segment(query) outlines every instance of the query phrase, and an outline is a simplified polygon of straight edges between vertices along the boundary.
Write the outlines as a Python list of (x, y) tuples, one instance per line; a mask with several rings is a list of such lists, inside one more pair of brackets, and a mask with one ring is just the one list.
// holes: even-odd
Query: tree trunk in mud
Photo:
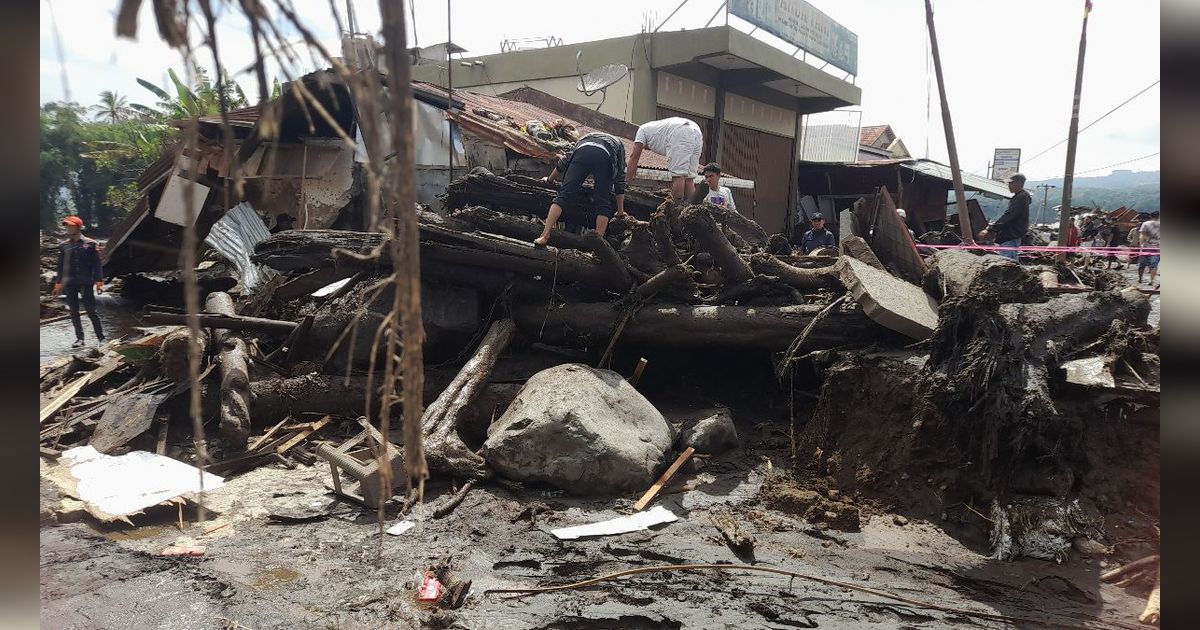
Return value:
[[(363, 375), (352, 375), (347, 383), (344, 375), (309, 374), (297, 377), (260, 379), (251, 383), (251, 413), (257, 424), (268, 426), (288, 416), (298, 417), (302, 413), (307, 413), (357, 417), (363, 415), (367, 396), (367, 377)], [(372, 395), (374, 409), (378, 408), (378, 391)], [(382, 378), (380, 374), (374, 380), (374, 387), (377, 391)]]
[(768, 237), (765, 231), (759, 224), (736, 211), (709, 204), (705, 204), (715, 221), (741, 238), (745, 246), (760, 247), (765, 247), (768, 241)]
[(962, 250), (951, 249), (938, 252), (928, 260), (929, 268), (924, 277), (922, 284), (935, 295), (960, 296), (976, 293), (989, 292), (996, 294), (1001, 303), (1020, 302), (1034, 302), (1045, 298), (1045, 291), (1039, 279), (1026, 272), (1023, 267), (1004, 257), (991, 254), (981, 256)]
[(512, 320), (506, 319), (494, 322), (472, 357), (461, 369), (450, 384), (426, 410), (422, 419), (422, 429), (424, 436), (424, 446), (431, 470), (446, 473), (461, 479), (479, 479), (487, 476), (488, 468), (484, 460), (463, 443), (458, 433), (458, 423), (463, 412), (472, 402), (488, 380), (494, 366), (515, 335), (516, 326)]
[(754, 274), (747, 262), (742, 259), (714, 220), (707, 207), (697, 205), (686, 208), (681, 215), (681, 220), (685, 228), (698, 242), (701, 248), (712, 255), (714, 263), (721, 271), (726, 281), (739, 283), (750, 280)]
[(806, 269), (792, 266), (769, 254), (761, 253), (753, 255), (750, 259), (750, 265), (755, 273), (765, 275), (777, 277), (782, 282), (790, 286), (803, 290), (814, 290), (824, 288), (834, 288), (841, 287), (841, 283), (834, 266), (811, 269)]
[(641, 223), (631, 228), (630, 240), (624, 251), (631, 265), (642, 272), (652, 276), (664, 270), (667, 266), (660, 260), (655, 247), (654, 236), (650, 223)]
[(1097, 292), (1057, 296), (1041, 304), (996, 304), (994, 296), (986, 300), (974, 297), (950, 298), (941, 306), (939, 324), (930, 341), (930, 355), (925, 374), (917, 386), (917, 399), (925, 401), (924, 412), (918, 412), (918, 422), (937, 424), (948, 421), (953, 429), (932, 434), (930, 439), (951, 440), (931, 448), (957, 449), (964, 460), (972, 462), (972, 480), (980, 485), (975, 489), (1002, 487), (1016, 465), (1029, 456), (1048, 458), (1050, 453), (1067, 452), (1079, 441), (1078, 428), (1061, 421), (1050, 390), (1051, 371), (1058, 358), (1107, 332), (1116, 321), (1144, 327), (1149, 310), (1148, 300), (1133, 287), (1120, 292)]
[[(523, 217), (500, 213), (481, 206), (471, 206), (452, 212), (451, 218), (465, 223), (478, 230), (531, 242), (541, 234), (543, 227), (542, 222)], [(549, 244), (555, 247), (589, 251), (584, 236), (558, 229), (552, 229)]]
[[(220, 383), (221, 393), (219, 430), (237, 450), (244, 450), (249, 437), (250, 417), (249, 403), (250, 393), (247, 352), (245, 341), (230, 331), (218, 329), (214, 333), (216, 345), (219, 349)], [(206, 311), (229, 316), (235, 315), (234, 300), (225, 292), (213, 292), (206, 298)]]
[[(172, 330), (164, 339), (160, 347), (160, 366), (163, 374), (172, 381), (177, 383), (190, 378), (189, 367), (189, 346), (193, 338), (188, 327), (184, 326)], [(201, 328), (199, 340), (197, 340), (199, 351), (202, 355), (206, 352), (209, 344), (209, 335), (208, 330)]]
[[(801, 305), (777, 307), (648, 305), (637, 310), (626, 324), (621, 335), (621, 341), (660, 347), (751, 347), (766, 350), (784, 351), (824, 305)], [(620, 308), (610, 303), (568, 303), (548, 308), (543, 304), (515, 304), (512, 315), (521, 329), (532, 340), (573, 347), (605, 347), (624, 314)], [(852, 342), (863, 342), (886, 332), (864, 314), (858, 305), (850, 305), (834, 309), (809, 337), (813, 349), (828, 348)]]

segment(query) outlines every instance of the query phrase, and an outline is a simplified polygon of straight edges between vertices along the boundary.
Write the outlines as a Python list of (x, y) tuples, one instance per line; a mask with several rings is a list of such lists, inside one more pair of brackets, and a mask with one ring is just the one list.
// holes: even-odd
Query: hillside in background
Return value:
[[(1073, 184), (1072, 205), (1098, 207), (1106, 211), (1114, 210), (1123, 206), (1139, 211), (1161, 210), (1160, 171), (1138, 171), (1118, 170), (1106, 176), (1076, 178)], [(1054, 206), (1062, 203), (1062, 178), (1052, 179), (1026, 182), (1026, 189), (1035, 197), (1031, 210), (1031, 222), (1037, 222), (1050, 219), (1043, 219), (1043, 191), (1037, 187), (1040, 183), (1056, 186), (1048, 191), (1045, 215), (1050, 215)], [(979, 196), (979, 201), (986, 216), (990, 219), (998, 218), (1007, 206), (1007, 200), (993, 200)]]

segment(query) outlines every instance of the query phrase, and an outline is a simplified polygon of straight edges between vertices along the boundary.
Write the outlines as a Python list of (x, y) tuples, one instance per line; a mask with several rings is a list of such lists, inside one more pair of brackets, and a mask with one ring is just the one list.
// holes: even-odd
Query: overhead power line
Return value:
[[(1159, 151), (1150, 154), (1108, 165), (1089, 169), (1081, 171), (1075, 171), (1074, 175), (1076, 176), (1103, 170), (1143, 160), (1159, 155)], [(1033, 178), (1029, 178), (1030, 181), (1038, 181), (1052, 179), (1055, 177), (1061, 177), (1061, 174), (1053, 176)]]
[[(1077, 133), (1080, 133), (1091, 127), (1150, 89), (1160, 83), (1161, 79), (1158, 79), (1101, 116), (1084, 127), (1079, 129)], [(1067, 142), (1066, 138), (1029, 158), (1024, 160), (1024, 166), (1033, 160), (1045, 154), (1051, 150)]]

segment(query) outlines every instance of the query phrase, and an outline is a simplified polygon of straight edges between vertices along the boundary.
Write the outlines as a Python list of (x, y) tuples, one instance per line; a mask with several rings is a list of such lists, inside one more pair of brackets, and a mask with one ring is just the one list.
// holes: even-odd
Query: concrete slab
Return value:
[(937, 303), (918, 286), (879, 270), (866, 263), (843, 255), (837, 264), (839, 277), (855, 299), (860, 303), (868, 317), (883, 326), (919, 340), (930, 337), (938, 322)]

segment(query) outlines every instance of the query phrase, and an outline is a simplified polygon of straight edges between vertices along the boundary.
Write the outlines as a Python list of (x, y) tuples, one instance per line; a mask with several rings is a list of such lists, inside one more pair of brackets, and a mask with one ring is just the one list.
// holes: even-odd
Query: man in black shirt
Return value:
[(535, 247), (543, 247), (549, 242), (551, 231), (562, 213), (564, 204), (581, 198), (584, 192), (582, 186), (587, 177), (591, 176), (594, 184), (593, 197), (596, 233), (603, 238), (609, 222), (614, 215), (625, 215), (624, 194), (627, 186), (624, 144), (614, 136), (600, 132), (593, 132), (580, 138), (574, 147), (559, 161), (545, 181), (551, 181), (561, 174), (563, 182), (548, 211), (542, 234), (534, 242)]
[(69, 216), (63, 222), (68, 234), (68, 240), (60, 245), (57, 269), (52, 294), (57, 295), (65, 289), (72, 322), (77, 338), (72, 347), (82, 347), (84, 343), (84, 335), (80, 314), (80, 300), (86, 309), (95, 331), (99, 343), (103, 343), (105, 339), (95, 303), (93, 284), (96, 292), (102, 291), (103, 281), (103, 272), (97, 242), (82, 235), (83, 220), (77, 216)]
[(1010, 192), (1015, 193), (1002, 216), (978, 234), (976, 238), (983, 240), (987, 238), (989, 234), (994, 234), (997, 245), (1010, 249), (997, 252), (1019, 263), (1018, 251), (1014, 248), (1020, 247), (1022, 239), (1028, 230), (1029, 218), (1029, 210), (1032, 199), (1030, 193), (1023, 189), (1026, 179), (1023, 174), (1017, 173), (1005, 180), (1009, 187)]

